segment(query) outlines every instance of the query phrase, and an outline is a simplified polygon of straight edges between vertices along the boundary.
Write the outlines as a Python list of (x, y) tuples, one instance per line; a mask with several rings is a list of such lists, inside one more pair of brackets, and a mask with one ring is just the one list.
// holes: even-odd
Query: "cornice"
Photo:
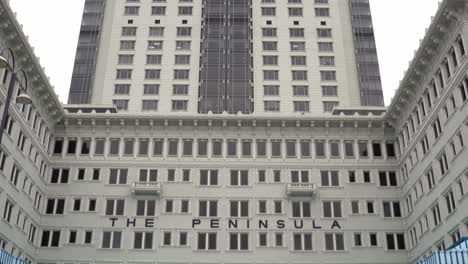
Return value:
[(23, 31), (22, 27), (16, 19), (16, 15), (11, 9), (7, 0), (0, 0), (0, 33), (6, 41), (8, 46), (12, 49), (17, 59), (17, 68), (25, 71), (27, 75), (29, 84), (28, 93), (30, 93), (34, 99), (34, 104), (43, 109), (46, 113), (45, 117), (50, 119), (51, 123), (55, 124), (59, 122), (63, 119), (65, 113), (61, 103), (54, 91), (54, 87), (50, 83), (49, 78), (45, 73), (45, 69), (40, 65), (39, 58), (35, 56), (34, 49), (30, 46), (28, 38)]
[(414, 101), (418, 91), (424, 87), (425, 76), (433, 70), (434, 59), (438, 58), (437, 53), (447, 34), (450, 34), (450, 29), (453, 25), (461, 22), (464, 18), (468, 16), (468, 5), (465, 0), (445, 0), (440, 3), (439, 8), (436, 14), (432, 19), (432, 23), (426, 31), (425, 37), (421, 40), (419, 49), (415, 53), (413, 60), (409, 63), (409, 67), (400, 83), (399, 87), (395, 94), (386, 114), (386, 118), (393, 126), (398, 127), (398, 123), (402, 121), (401, 118), (408, 110), (409, 105)]

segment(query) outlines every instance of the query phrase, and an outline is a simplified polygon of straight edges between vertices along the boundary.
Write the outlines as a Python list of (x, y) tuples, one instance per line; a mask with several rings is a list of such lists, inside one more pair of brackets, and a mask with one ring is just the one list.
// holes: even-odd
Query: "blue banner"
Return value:
[(0, 250), (0, 264), (27, 264), (26, 262), (19, 258), (12, 255), (4, 250)]

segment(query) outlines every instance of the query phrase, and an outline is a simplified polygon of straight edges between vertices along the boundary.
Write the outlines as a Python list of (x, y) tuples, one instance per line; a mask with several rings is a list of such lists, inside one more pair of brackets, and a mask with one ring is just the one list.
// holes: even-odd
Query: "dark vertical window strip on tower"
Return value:
[(68, 103), (71, 104), (90, 104), (93, 90), (97, 56), (105, 8), (105, 0), (86, 0), (83, 15), (79, 38), (70, 88)]
[(200, 75), (199, 104), (199, 113), (205, 113), (212, 112), (219, 115), (225, 111), (232, 114), (240, 112), (248, 114), (253, 112), (253, 91), (252, 82), (253, 78), (252, 67), (252, 32), (251, 25), (252, 21), (251, 0), (203, 0), (203, 15)]
[(369, 0), (350, 0), (351, 20), (355, 46), (358, 72), (361, 92), (361, 104), (364, 106), (383, 106), (384, 103), (381, 80), (375, 40), (371, 13)]

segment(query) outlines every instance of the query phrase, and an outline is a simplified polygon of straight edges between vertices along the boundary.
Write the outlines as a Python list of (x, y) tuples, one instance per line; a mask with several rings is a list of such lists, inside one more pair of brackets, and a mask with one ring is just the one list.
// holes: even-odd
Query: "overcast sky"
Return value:
[[(10, 0), (11, 7), (17, 14), (17, 18), (24, 27), (24, 31), (29, 37), (30, 43), (35, 49), (36, 55), (40, 57), (42, 66), (46, 68), (46, 73), (50, 78), (61, 101), (66, 102), (68, 97), (68, 93), (78, 37), (84, 0)], [(414, 50), (419, 47), (419, 41), (422, 37), (438, 7), (438, 0), (371, 0), (371, 5), (377, 44), (386, 104), (388, 105), (405, 71), (408, 67), (408, 62), (414, 57)], [(308, 2), (313, 0), (303, 0)]]

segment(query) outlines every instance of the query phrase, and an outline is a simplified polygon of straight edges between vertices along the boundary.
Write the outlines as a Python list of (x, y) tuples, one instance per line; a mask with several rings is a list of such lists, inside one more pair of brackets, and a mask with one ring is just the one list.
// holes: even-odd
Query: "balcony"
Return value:
[(132, 186), (132, 192), (136, 195), (155, 195), (159, 196), (162, 192), (162, 188), (161, 183), (153, 182), (134, 182)]
[(311, 183), (289, 183), (291, 184), (287, 184), (286, 191), (287, 195), (290, 196), (312, 196), (314, 195), (316, 191), (315, 184)]

